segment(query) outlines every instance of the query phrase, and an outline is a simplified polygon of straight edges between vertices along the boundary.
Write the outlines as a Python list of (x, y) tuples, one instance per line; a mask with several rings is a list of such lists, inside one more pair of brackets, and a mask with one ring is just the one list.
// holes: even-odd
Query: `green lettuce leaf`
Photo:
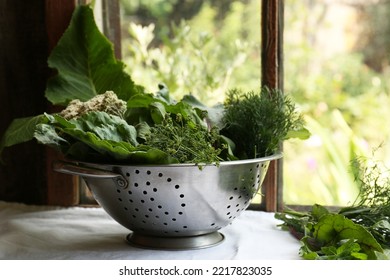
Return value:
[(89, 6), (80, 5), (76, 7), (69, 25), (67, 29), (51, 53), (48, 60), (49, 67), (56, 69), (58, 73), (48, 81), (45, 94), (47, 99), (52, 103), (65, 105), (73, 99), (88, 100), (94, 96), (110, 90), (115, 92), (119, 98), (127, 101), (129, 97), (142, 91), (142, 87), (135, 85), (130, 76), (124, 71), (125, 65), (120, 61), (115, 58), (112, 44), (99, 30), (94, 20), (93, 11)]

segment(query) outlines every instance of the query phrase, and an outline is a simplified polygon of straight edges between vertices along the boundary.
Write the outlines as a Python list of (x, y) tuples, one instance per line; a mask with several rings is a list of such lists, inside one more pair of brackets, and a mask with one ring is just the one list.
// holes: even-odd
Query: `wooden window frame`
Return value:
[[(261, 50), (261, 84), (270, 88), (277, 88), (283, 90), (283, 35), (284, 13), (284, 0), (262, 0), (261, 5), (261, 35), (262, 39)], [(79, 190), (80, 186), (79, 181), (76, 177), (53, 172), (51, 167), (52, 161), (56, 160), (62, 156), (47, 148), (47, 204), (56, 205), (76, 205), (80, 203)], [(85, 4), (91, 1), (86, 0), (46, 0), (46, 11), (47, 31), (49, 39), (49, 50), (51, 50), (56, 44), (61, 35), (68, 25), (73, 11), (77, 4)], [(272, 212), (280, 211), (283, 207), (282, 199), (282, 192), (283, 178), (282, 174), (283, 166), (283, 162), (281, 159), (271, 162), (261, 190), (265, 197), (259, 205), (253, 205), (250, 209)], [(121, 57), (119, 6), (119, 0), (102, 0), (102, 9), (104, 13), (104, 31), (107, 36), (114, 44), (116, 56)]]

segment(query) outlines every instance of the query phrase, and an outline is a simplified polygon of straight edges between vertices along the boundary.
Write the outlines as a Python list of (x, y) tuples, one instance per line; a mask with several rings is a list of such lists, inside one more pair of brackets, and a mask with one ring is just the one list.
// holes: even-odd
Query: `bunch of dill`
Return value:
[(235, 143), (236, 147), (235, 154), (241, 159), (262, 157), (273, 154), (279, 150), (281, 141), (285, 139), (288, 133), (292, 130), (303, 125), (303, 121), (301, 115), (297, 112), (294, 104), (290, 98), (282, 93), (282, 91), (276, 89), (272, 90), (265, 87), (258, 92), (251, 91), (246, 92), (236, 89), (231, 90), (227, 93), (227, 97), (224, 104), (225, 108), (223, 119), (223, 128), (220, 133), (230, 138)]

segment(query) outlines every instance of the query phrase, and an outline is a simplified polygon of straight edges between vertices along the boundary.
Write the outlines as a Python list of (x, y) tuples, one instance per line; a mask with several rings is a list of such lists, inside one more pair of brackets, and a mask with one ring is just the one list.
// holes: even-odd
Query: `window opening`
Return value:
[(390, 99), (388, 76), (389, 70), (389, 39), (383, 34), (388, 34), (389, 26), (387, 19), (390, 12), (390, 1), (305, 1), (285, 1), (285, 34), (284, 38), (285, 66), (285, 91), (291, 93), (305, 114), (309, 130), (312, 132), (312, 137), (306, 141), (285, 143), (284, 148), (284, 199), (287, 204), (300, 204), (347, 205), (353, 202), (359, 190), (353, 172), (352, 160), (357, 157), (366, 157), (389, 162), (390, 157), (388, 120)]

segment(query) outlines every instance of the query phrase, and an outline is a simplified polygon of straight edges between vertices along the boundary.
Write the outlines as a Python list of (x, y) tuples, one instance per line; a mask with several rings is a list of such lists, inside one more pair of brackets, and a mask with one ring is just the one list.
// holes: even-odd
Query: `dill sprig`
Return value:
[(356, 201), (353, 203), (356, 205), (372, 206), (372, 207), (390, 205), (390, 169), (384, 166), (383, 162), (378, 161), (373, 159), (369, 160), (362, 157), (358, 157), (353, 160), (351, 165), (354, 172), (355, 181), (359, 188), (359, 194)]
[(161, 124), (157, 124), (151, 128), (150, 133), (147, 135), (145, 144), (151, 147), (159, 149), (166, 152), (176, 159), (181, 163), (193, 163), (197, 164), (206, 163), (218, 163), (223, 160), (219, 156), (222, 150), (222, 148), (215, 147), (218, 142), (219, 136), (218, 130), (215, 126), (209, 130), (205, 127), (187, 120), (186, 122), (180, 114), (174, 115), (167, 114)]
[(352, 206), (341, 208), (340, 213), (351, 219), (356, 223), (366, 227), (381, 245), (388, 249), (390, 248), (390, 178), (389, 174), (390, 170), (384, 166), (383, 162), (377, 161), (373, 159), (369, 160), (363, 157), (357, 157), (351, 163), (356, 182), (359, 187), (359, 194)]

